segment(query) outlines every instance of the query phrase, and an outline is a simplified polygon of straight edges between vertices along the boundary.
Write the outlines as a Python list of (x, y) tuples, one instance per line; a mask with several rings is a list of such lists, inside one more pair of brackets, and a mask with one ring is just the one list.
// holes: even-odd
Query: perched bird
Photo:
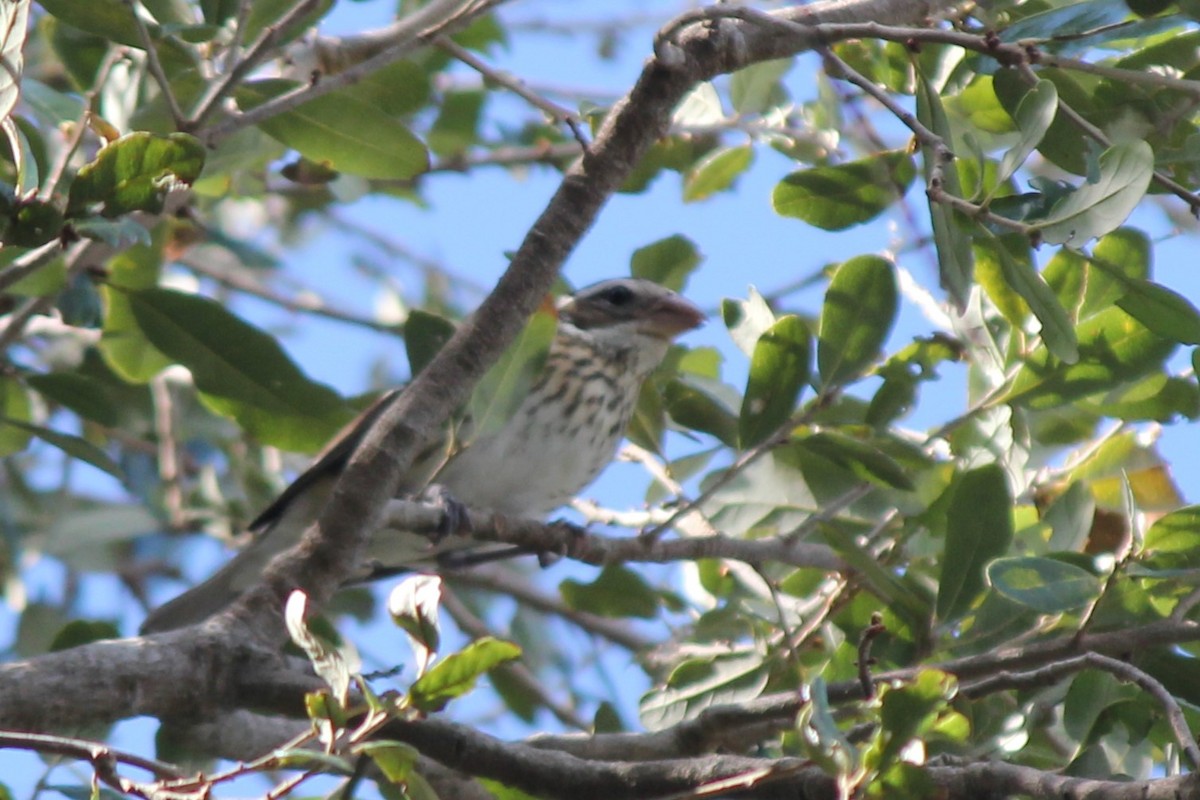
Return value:
[[(526, 518), (542, 518), (571, 499), (609, 464), (632, 416), (643, 380), (661, 363), (674, 336), (703, 324), (703, 313), (676, 293), (644, 279), (627, 278), (603, 281), (578, 291), (557, 304), (557, 329), (545, 361), (521, 404), (502, 427), (449, 454), (418, 460), (400, 490), (403, 497), (418, 494), (431, 482), (445, 489), (454, 500), (472, 508)], [(271, 557), (293, 545), (321, 511), (340, 472), (379, 413), (396, 394), (385, 395), (274, 501), (250, 526), (254, 541), (209, 579), (154, 610), (142, 625), (143, 634), (194, 624), (218, 612), (255, 582)], [(368, 549), (371, 564), (395, 567), (432, 565), (444, 546), (410, 532), (383, 530), (375, 533)], [(462, 548), (461, 539), (449, 546)]]

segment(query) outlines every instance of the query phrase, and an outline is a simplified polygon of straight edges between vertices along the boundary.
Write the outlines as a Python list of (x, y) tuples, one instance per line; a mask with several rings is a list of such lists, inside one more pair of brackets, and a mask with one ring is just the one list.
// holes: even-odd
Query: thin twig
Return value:
[(318, 7), (321, 0), (301, 0), (273, 24), (264, 28), (257, 39), (221, 80), (209, 85), (208, 91), (198, 100), (191, 114), (180, 126), (181, 130), (193, 131), (200, 127), (216, 109), (224, 98), (233, 91), (248, 74), (269, 54), (280, 35), (295, 23)]
[(517, 95), (533, 106), (549, 116), (557, 124), (565, 124), (571, 131), (582, 152), (587, 150), (588, 143), (582, 128), (582, 120), (578, 114), (556, 104), (532, 91), (521, 81), (508, 74), (495, 70), (472, 53), (445, 36), (441, 36), (433, 41), (437, 47), (478, 72), (487, 81), (503, 87)]
[(177, 129), (181, 129), (185, 123), (186, 117), (173, 92), (163, 67), (156, 48), (146, 24), (139, 13), (139, 0), (124, 0), (125, 4), (130, 11), (141, 42), (146, 53), (148, 69), (158, 85)]
[(528, 579), (505, 569), (493, 568), (477, 568), (445, 575), (446, 579), (454, 584), (496, 593), (511, 597), (518, 603), (543, 614), (560, 617), (590, 634), (606, 640), (632, 652), (644, 652), (654, 645), (653, 641), (640, 635), (620, 621), (578, 610), (569, 607), (556, 598), (538, 591)]
[(14, 260), (9, 267), (0, 272), (0, 292), (54, 261), (62, 253), (62, 242), (56, 238), (23, 254)]
[(88, 128), (88, 122), (97, 98), (104, 87), (114, 66), (124, 57), (124, 49), (115, 47), (109, 49), (97, 70), (91, 89), (83, 95), (81, 103), (82, 113), (73, 126), (67, 142), (59, 151), (51, 168), (42, 184), (42, 195), (47, 198), (53, 197), (57, 191), (72, 157), (80, 145)]
[(154, 424), (157, 446), (157, 457), (160, 479), (163, 489), (163, 504), (167, 512), (169, 526), (174, 530), (180, 530), (185, 523), (183, 491), (181, 484), (174, 420), (174, 405), (168, 380), (164, 372), (151, 379), (151, 390), (154, 412)]
[(1181, 707), (1164, 685), (1151, 675), (1124, 661), (1094, 652), (1088, 652), (1075, 657), (1052, 663), (1040, 668), (1021, 672), (1002, 672), (963, 687), (962, 692), (967, 697), (976, 698), (1011, 689), (1038, 688), (1055, 683), (1062, 677), (1089, 668), (1101, 669), (1124, 681), (1133, 683), (1150, 694), (1158, 701), (1177, 740), (1194, 769), (1200, 767), (1200, 748), (1191, 733)]
[(858, 654), (856, 665), (859, 682), (865, 699), (871, 700), (875, 694), (875, 686), (869, 669), (876, 663), (870, 654), (875, 639), (887, 630), (882, 620), (882, 614), (877, 611), (872, 613), (870, 623), (862, 632), (860, 636), (857, 650)]
[[(388, 46), (374, 55), (332, 76), (321, 76), (320, 80), (284, 93), (253, 108), (219, 122), (203, 131), (197, 131), (197, 135), (210, 145), (214, 145), (229, 135), (356, 82), (363, 77), (395, 62), (422, 46), (430, 39), (471, 19), (488, 5), (461, 0), (434, 0), (403, 19), (393, 28)], [(211, 111), (211, 107), (202, 105), (193, 122), (193, 127), (198, 127)], [(238, 75), (222, 92), (229, 92), (242, 75)], [(246, 58), (259, 51), (258, 41)]]
[[(590, 723), (579, 716), (574, 708), (562, 703), (552, 696), (548, 690), (531, 670), (521, 662), (510, 662), (497, 667), (526, 691), (531, 694), (561, 722), (578, 730), (587, 731), (591, 728)], [(475, 639), (494, 636), (488, 626), (465, 605), (449, 587), (443, 587), (442, 605), (463, 632)]]

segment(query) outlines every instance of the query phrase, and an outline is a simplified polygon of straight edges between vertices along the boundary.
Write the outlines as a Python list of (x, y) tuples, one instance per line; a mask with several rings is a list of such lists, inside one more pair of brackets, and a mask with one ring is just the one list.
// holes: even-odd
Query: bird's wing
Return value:
[(300, 498), (319, 488), (322, 496), (328, 493), (328, 486), (342, 471), (368, 431), (384, 411), (399, 395), (401, 389), (393, 389), (384, 393), (345, 426), (317, 456), (313, 463), (277, 496), (248, 526), (248, 530), (256, 533), (264, 531), (284, 517), (288, 510)]

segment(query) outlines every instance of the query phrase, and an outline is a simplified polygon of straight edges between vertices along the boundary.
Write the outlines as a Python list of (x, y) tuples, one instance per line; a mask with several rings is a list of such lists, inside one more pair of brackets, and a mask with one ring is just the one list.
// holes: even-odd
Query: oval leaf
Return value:
[(683, 196), (685, 202), (699, 201), (731, 187), (739, 176), (749, 168), (753, 159), (753, 151), (749, 145), (715, 150), (704, 157), (685, 178)]
[(1074, 326), (1054, 291), (1030, 263), (1016, 261), (1002, 243), (998, 242), (992, 250), (996, 257), (996, 261), (1005, 284), (1019, 295), (1028, 305), (1041, 324), (1041, 337), (1050, 353), (1064, 363), (1073, 364), (1079, 360), (1079, 351)]
[(905, 151), (890, 151), (861, 160), (840, 165), (816, 167), (788, 175), (776, 186), (772, 196), (773, 207), (779, 215), (801, 219), (824, 230), (842, 230), (874, 218), (903, 195), (916, 174), (912, 158)]
[(896, 489), (910, 490), (914, 488), (909, 476), (899, 464), (884, 452), (868, 443), (833, 431), (824, 431), (806, 437), (800, 442), (804, 447), (850, 470), (862, 478)]
[(174, 133), (165, 136), (142, 131), (125, 135), (103, 147), (93, 161), (80, 169), (70, 189), (67, 212), (71, 216), (81, 216), (91, 213), (113, 218), (135, 211), (161, 212), (166, 193), (174, 182), (190, 185), (199, 177), (205, 161), (206, 150), (198, 140), (188, 134)]
[(619, 565), (608, 565), (592, 583), (586, 584), (568, 578), (560, 584), (560, 591), (569, 608), (610, 617), (633, 617), (652, 619), (657, 615), (659, 608), (659, 595), (637, 573)]
[(483, 637), (471, 643), (461, 651), (450, 655), (419, 678), (410, 688), (410, 697), (415, 707), (423, 711), (430, 712), (441, 710), (450, 700), (471, 690), (479, 677), (495, 667), (518, 658), (522, 651), (516, 644), (488, 637)]
[(1164, 338), (1187, 344), (1200, 344), (1200, 313), (1188, 299), (1165, 286), (1144, 279), (1137, 278), (1126, 281), (1127, 292), (1116, 302), (1118, 306), (1151, 330)]
[(1015, 402), (1035, 408), (1050, 408), (1102, 391), (1116, 388), (1117, 384), (1140, 377), (1158, 368), (1175, 347), (1175, 343), (1159, 336), (1119, 308), (1111, 308), (1080, 324), (1076, 330), (1080, 357), (1074, 365), (1067, 365), (1054, 358), (1044, 346), (1037, 348), (1028, 358), (1014, 379), (1012, 388), (999, 402)]
[(675, 291), (682, 291), (688, 277), (700, 263), (702, 258), (694, 243), (685, 236), (675, 235), (652, 243), (636, 250), (631, 258), (631, 276), (648, 279)]
[(938, 617), (944, 622), (956, 619), (968, 610), (984, 587), (984, 570), (987, 563), (1006, 552), (1012, 540), (1014, 532), (1012, 513), (1013, 500), (1004, 471), (999, 465), (990, 464), (964, 474), (953, 489), (947, 513), (946, 541), (936, 605)]
[(1014, 116), (1020, 135), (1017, 143), (1003, 156), (995, 182), (996, 188), (1005, 183), (1025, 161), (1043, 139), (1055, 117), (1058, 105), (1058, 93), (1055, 84), (1047, 80), (1039, 80), (1020, 102)]
[(761, 443), (777, 431), (792, 415), (801, 390), (809, 378), (810, 360), (809, 332), (805, 323), (793, 314), (779, 318), (760, 338), (752, 356), (749, 376), (739, 418), (739, 440), (742, 448), (747, 449)]
[(310, 450), (322, 446), (352, 415), (335, 391), (306, 377), (293, 363), (276, 339), (238, 318), (212, 299), (166, 289), (153, 288), (123, 292), (139, 329), (156, 349), (191, 370), (197, 389), (207, 395), (206, 403), (219, 412), (237, 418), (242, 425), (271, 443), (297, 450)]
[[(352, 92), (332, 92), (258, 123), (259, 127), (269, 135), (315, 162), (325, 164), (341, 172), (376, 179), (405, 180), (424, 172), (429, 166), (428, 152), (424, 144), (412, 134), (404, 124)], [(296, 84), (286, 80), (271, 79), (244, 85), (236, 91), (237, 102), (244, 109), (253, 108), (294, 88)]]
[(1099, 158), (1099, 175), (1096, 181), (1086, 183), (1056, 203), (1047, 218), (1037, 226), (1044, 241), (1053, 244), (1069, 243), (1076, 247), (1116, 229), (1122, 224), (1145, 194), (1153, 173), (1155, 154), (1146, 142), (1139, 140), (1116, 145), (1105, 151)]
[(823, 389), (839, 385), (857, 377), (878, 358), (881, 349), (894, 323), (898, 308), (898, 294), (893, 268), (887, 260), (877, 256), (860, 256), (844, 262), (834, 274), (823, 303), (818, 340), (818, 365)]
[(996, 591), (1014, 601), (1043, 614), (1062, 613), (1085, 605), (1099, 594), (1101, 583), (1097, 576), (1078, 566), (1051, 558), (1031, 557), (1016, 557), (996, 559), (987, 568), (988, 580)]

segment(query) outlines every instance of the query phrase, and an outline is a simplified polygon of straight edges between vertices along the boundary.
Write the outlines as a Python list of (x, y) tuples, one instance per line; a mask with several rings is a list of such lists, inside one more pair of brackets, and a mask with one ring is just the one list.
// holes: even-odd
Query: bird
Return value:
[[(613, 458), (633, 415), (643, 381), (660, 365), (676, 337), (703, 324), (704, 313), (679, 294), (652, 281), (633, 277), (604, 280), (570, 294), (556, 304), (557, 327), (544, 361), (520, 404), (502, 426), (448, 453), (444, 442), (437, 444), (409, 470), (397, 496), (415, 497), (432, 485), (459, 504), (476, 510), (538, 520), (565, 504), (594, 479)], [(249, 525), (252, 542), (209, 578), (150, 612), (139, 631), (146, 635), (198, 623), (217, 613), (256, 583), (270, 558), (295, 544), (321, 512), (337, 478), (372, 424), (401, 390), (396, 388), (380, 397)], [(380, 564), (391, 568), (435, 568), (446, 546), (427, 536), (387, 529), (373, 533), (363, 574), (379, 571)], [(464, 548), (460, 536), (453, 547)]]

